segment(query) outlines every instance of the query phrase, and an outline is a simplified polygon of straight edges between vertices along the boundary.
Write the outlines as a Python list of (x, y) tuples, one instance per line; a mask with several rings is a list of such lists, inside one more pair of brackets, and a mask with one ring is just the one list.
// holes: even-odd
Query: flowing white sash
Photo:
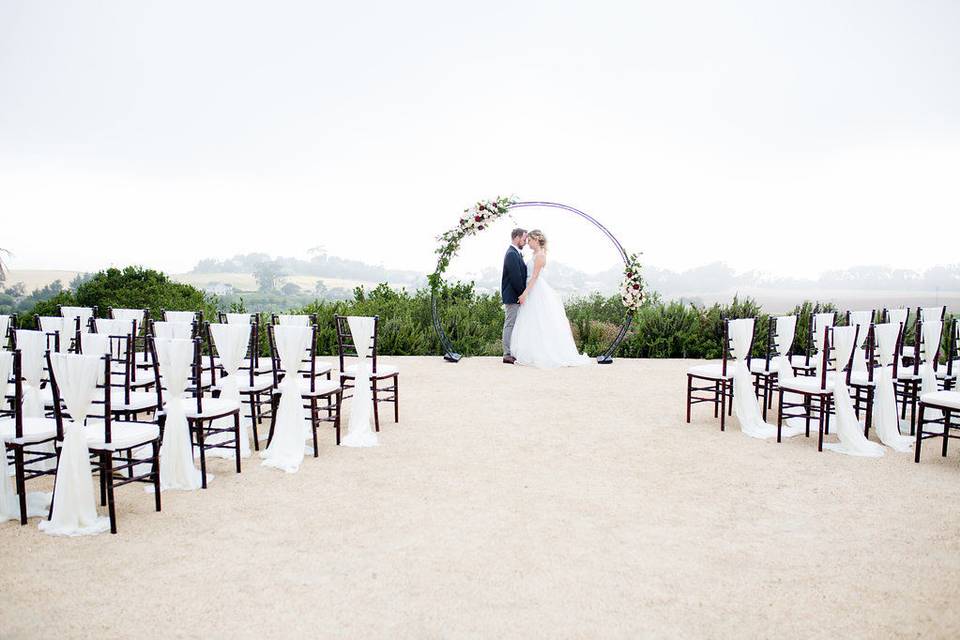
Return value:
[[(220, 364), (226, 374), (219, 379), (220, 399), (236, 402), (238, 407), (242, 404), (239, 389), (238, 372), (246, 354), (253, 326), (249, 322), (245, 324), (226, 324), (214, 323), (209, 325), (212, 337), (218, 353)], [(251, 456), (250, 439), (250, 424), (241, 418), (240, 439), (240, 454), (243, 459)], [(211, 449), (207, 455), (215, 457), (232, 459), (235, 455), (233, 451), (225, 449)], [(210, 443), (215, 444), (233, 439), (228, 433), (210, 435)], [(233, 427), (233, 416), (216, 419), (217, 428)]]
[(816, 356), (813, 363), (815, 374), (819, 377), (822, 364), (823, 353), (825, 348), (825, 329), (834, 325), (835, 315), (833, 312), (826, 312), (814, 314), (813, 321), (813, 342), (816, 349)]
[(839, 443), (824, 443), (824, 448), (843, 454), (867, 457), (880, 457), (885, 454), (882, 446), (867, 439), (864, 435), (864, 427), (857, 419), (853, 404), (846, 381), (846, 373), (842, 370), (850, 359), (851, 353), (858, 347), (855, 343), (856, 326), (834, 327), (833, 333), (836, 361), (836, 371), (832, 377), (834, 384), (833, 392), (837, 426), (836, 433), (840, 441)]
[(301, 395), (298, 371), (300, 362), (313, 337), (313, 329), (308, 326), (278, 325), (274, 328), (274, 337), (281, 368), (286, 372), (278, 388), (281, 394), (276, 412), (273, 437), (267, 449), (260, 454), (264, 465), (280, 469), (289, 473), (297, 472), (303, 460), (305, 441), (311, 430)]
[(913, 446), (913, 439), (900, 433), (899, 413), (897, 409), (894, 384), (892, 373), (892, 366), (896, 356), (897, 340), (901, 331), (901, 323), (876, 324), (874, 328), (880, 365), (875, 371), (876, 395), (874, 400), (872, 421), (878, 438), (886, 445), (897, 451), (907, 451)]
[[(936, 373), (933, 367), (941, 341), (943, 326), (943, 322), (939, 320), (928, 319), (923, 321), (921, 330), (923, 339), (922, 350), (922, 362), (920, 366), (921, 386), (921, 394), (932, 393), (938, 391)], [(942, 410), (927, 408), (924, 414), (925, 420), (941, 419), (943, 415)], [(927, 432), (942, 433), (942, 424), (931, 424), (924, 428)], [(933, 310), (940, 314), (940, 306), (928, 311), (927, 318), (934, 317)]]
[(144, 317), (144, 309), (135, 309), (113, 308), (112, 313), (113, 319), (125, 321), (129, 327), (132, 322), (136, 322), (137, 327), (141, 327), (143, 325)]
[(310, 326), (310, 319), (309, 315), (296, 314), (298, 315), (278, 314), (278, 324), (285, 326)]
[(97, 515), (87, 441), (83, 425), (97, 388), (97, 381), (103, 371), (104, 365), (101, 356), (76, 354), (51, 354), (52, 373), (70, 416), (64, 419), (64, 438), (59, 459), (51, 519), (39, 522), (39, 529), (47, 534), (72, 536), (96, 534), (109, 530), (109, 519)]
[(247, 313), (225, 313), (227, 324), (251, 324), (251, 314)]
[(54, 351), (61, 353), (65, 353), (69, 352), (72, 341), (75, 335), (75, 319), (56, 316), (40, 316), (38, 319), (41, 331), (46, 334), (56, 334), (57, 338), (57, 342), (54, 346)]
[[(166, 416), (160, 456), (160, 482), (161, 490), (195, 490), (202, 486), (202, 473), (195, 467), (184, 396), (194, 355), (194, 342), (189, 339), (155, 338), (154, 341), (160, 373), (164, 380), (166, 388), (164, 395), (164, 411)], [(208, 473), (208, 481), (213, 477)]]
[[(776, 427), (763, 421), (760, 407), (754, 392), (751, 373), (746, 360), (752, 339), (754, 327), (754, 318), (732, 320), (728, 322), (728, 332), (731, 342), (731, 348), (733, 359), (733, 410), (740, 423), (742, 432), (749, 436), (759, 438), (768, 438), (776, 435)], [(360, 379), (358, 376), (357, 380), (358, 388)]]
[(196, 312), (190, 311), (164, 311), (164, 320), (170, 322), (182, 324), (192, 324), (197, 318)]
[[(80, 333), (90, 332), (89, 320), (93, 317), (93, 309), (89, 307), (71, 307), (65, 306), (60, 309), (62, 317), (72, 320), (80, 318)], [(71, 322), (71, 332), (75, 329)]]
[[(14, 489), (8, 468), (7, 458), (4, 441), (0, 440), (0, 492), (0, 523), (10, 519), (18, 519), (20, 515), (18, 496)], [(45, 517), (50, 505), (50, 492), (27, 492), (27, 513), (28, 517), (40, 516)], [(0, 384), (6, 385), (13, 369), (13, 352), (0, 349)]]
[(371, 379), (372, 371), (370, 362), (367, 356), (373, 336), (375, 318), (350, 315), (347, 319), (352, 337), (358, 354), (358, 361), (356, 369), (355, 384), (347, 433), (340, 443), (344, 446), (353, 447), (369, 447), (378, 445), (378, 437), (372, 427), (372, 402)]
[(153, 323), (154, 333), (155, 337), (161, 338), (178, 339), (191, 339), (193, 336), (193, 324), (190, 322), (174, 322), (167, 321), (163, 322), (157, 322)]
[(22, 387), (23, 395), (22, 404), (24, 417), (44, 417), (44, 407), (40, 389), (42, 380), (46, 347), (46, 337), (44, 332), (18, 329), (16, 333), (16, 341), (17, 347), (21, 352), (21, 371), (24, 379)]

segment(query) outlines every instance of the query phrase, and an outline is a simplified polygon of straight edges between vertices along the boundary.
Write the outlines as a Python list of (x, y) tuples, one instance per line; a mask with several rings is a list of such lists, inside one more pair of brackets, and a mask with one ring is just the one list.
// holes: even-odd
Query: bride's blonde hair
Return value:
[(542, 249), (546, 250), (547, 244), (547, 240), (543, 232), (539, 229), (535, 229), (528, 232), (528, 239), (532, 238), (536, 240)]

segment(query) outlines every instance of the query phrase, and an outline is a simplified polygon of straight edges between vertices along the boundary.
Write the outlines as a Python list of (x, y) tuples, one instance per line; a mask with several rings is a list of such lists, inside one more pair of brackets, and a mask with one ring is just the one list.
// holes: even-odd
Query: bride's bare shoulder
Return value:
[(546, 254), (545, 250), (535, 254), (535, 264), (544, 265), (546, 262)]

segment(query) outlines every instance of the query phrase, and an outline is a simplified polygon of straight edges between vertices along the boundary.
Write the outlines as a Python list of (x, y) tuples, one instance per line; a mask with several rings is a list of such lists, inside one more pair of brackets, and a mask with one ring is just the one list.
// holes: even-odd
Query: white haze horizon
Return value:
[[(861, 3), (711, 2), (489, 2), (480, 7), (434, 2), (339, 4), (323, 2), (79, 3), (14, 0), (0, 4), (0, 246), (12, 251), (11, 269), (93, 270), (136, 263), (174, 273), (187, 272), (202, 258), (249, 253), (302, 257), (312, 248), (397, 269), (432, 272), (437, 237), (474, 201), (503, 194), (562, 202), (595, 216), (648, 265), (679, 271), (717, 262), (782, 277), (812, 278), (824, 271), (871, 264), (918, 271), (955, 262), (960, 170), (960, 4), (946, 1)], [(603, 271), (618, 260), (606, 238), (568, 216), (524, 211), (516, 224), (547, 230), (556, 259), (586, 272)], [(465, 244), (455, 268), (474, 272), (500, 260), (510, 221)]]

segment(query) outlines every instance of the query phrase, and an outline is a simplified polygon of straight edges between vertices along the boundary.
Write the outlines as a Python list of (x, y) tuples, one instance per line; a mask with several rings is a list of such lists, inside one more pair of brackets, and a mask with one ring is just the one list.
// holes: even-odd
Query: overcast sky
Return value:
[[(593, 214), (648, 263), (677, 269), (722, 259), (737, 268), (801, 275), (866, 263), (915, 268), (956, 261), (960, 205), (960, 1), (651, 2), (316, 2), (169, 1), (77, 2), (2, 0), (0, 9), (0, 245), (14, 251), (11, 267), (82, 269), (139, 263), (175, 272), (189, 269), (199, 259), (252, 251), (305, 256), (310, 247), (400, 268), (432, 270), (436, 234), (455, 224), (463, 207), (501, 192), (568, 203)], [(515, 221), (554, 232), (554, 254), (581, 268), (606, 269), (617, 257), (601, 238), (564, 216), (523, 212)], [(491, 251), (468, 250), (463, 259), (473, 267), (499, 262), (500, 239)], [(912, 242), (911, 231), (929, 231)]]

